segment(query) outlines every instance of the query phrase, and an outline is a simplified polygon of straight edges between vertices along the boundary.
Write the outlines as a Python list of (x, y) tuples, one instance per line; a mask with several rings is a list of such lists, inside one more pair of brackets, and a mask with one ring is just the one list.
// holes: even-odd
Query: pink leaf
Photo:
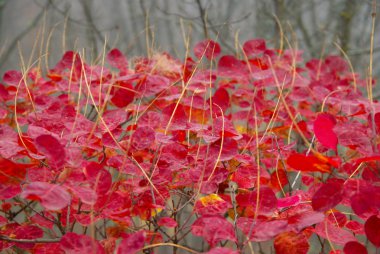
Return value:
[(18, 86), (21, 81), (22, 83), (22, 73), (18, 71), (14, 70), (10, 70), (5, 73), (3, 77), (3, 81), (7, 84), (11, 86)]
[(170, 128), (172, 130), (182, 130), (186, 129), (188, 120), (188, 117), (185, 112), (184, 108), (180, 103), (176, 108), (176, 106), (175, 102), (165, 107), (162, 111), (162, 118), (163, 116), (162, 127), (166, 129), (168, 124)]
[[(44, 233), (42, 229), (39, 227), (32, 225), (21, 225), (21, 226), (17, 228), (17, 229), (14, 233), (15, 238), (31, 239), (35, 239), (43, 237)], [(31, 248), (34, 246), (34, 243), (16, 243), (16, 244), (18, 247), (26, 249)]]
[(323, 145), (328, 148), (335, 150), (337, 149), (338, 139), (333, 129), (336, 124), (336, 120), (335, 120), (334, 116), (328, 113), (322, 113), (320, 114), (319, 114), (314, 122), (314, 129), (315, 135), (318, 141)]
[[(20, 184), (16, 184), (4, 183), (0, 182), (0, 199), (9, 199), (14, 197), (21, 193), (21, 188)], [(1, 170), (0, 172), (1, 174)]]
[(364, 227), (366, 235), (369, 241), (373, 244), (378, 248), (380, 247), (380, 218), (379, 218), (375, 215), (374, 215), (367, 219), (367, 220), (365, 223)]
[(167, 228), (172, 228), (177, 227), (178, 224), (177, 223), (175, 220), (169, 217), (162, 217), (162, 219), (161, 217), (157, 223), (160, 226), (169, 227)]
[(312, 206), (315, 211), (318, 211), (323, 212), (333, 208), (341, 202), (343, 198), (343, 184), (339, 182), (328, 182), (330, 183), (323, 184), (317, 191), (314, 195), (312, 199)]
[(0, 227), (1, 227), (7, 224), (8, 223), (8, 219), (4, 218), (6, 217), (0, 216)]
[(39, 151), (40, 152), (46, 156), (49, 161), (51, 165), (53, 165), (57, 168), (62, 168), (65, 163), (65, 156), (66, 156), (64, 147), (61, 144), (56, 138), (52, 136), (47, 134), (44, 134), (39, 136), (35, 139), (34, 143), (36, 147)]
[(117, 254), (134, 254), (136, 253), (144, 247), (146, 235), (145, 231), (140, 231), (133, 234), (128, 235), (128, 237), (123, 239), (119, 245), (117, 249)]
[(140, 82), (136, 87), (137, 90), (146, 97), (152, 96), (157, 94), (168, 88), (171, 84), (170, 80), (167, 78), (163, 76), (157, 75), (148, 75), (144, 78), (142, 78)]
[(127, 59), (120, 50), (115, 48), (116, 49), (112, 49), (107, 55), (107, 60), (111, 66), (118, 69), (124, 73), (125, 75), (128, 69), (128, 63)]
[(136, 149), (137, 150), (142, 150), (150, 147), (150, 145), (154, 143), (155, 139), (155, 131), (151, 128), (147, 126), (143, 127), (141, 127), (137, 128), (135, 132), (132, 134), (132, 138), (131, 143), (132, 147)]
[(70, 202), (71, 198), (70, 194), (66, 190), (66, 189), (58, 185), (46, 183), (47, 182), (32, 182), (25, 188), (21, 194), (22, 199), (23, 198), (40, 201), (43, 207), (49, 210), (60, 210), (66, 207)]
[(76, 186), (74, 186), (69, 188), (83, 203), (90, 205), (94, 205), (96, 203), (97, 197), (97, 193), (92, 189), (88, 187)]
[(111, 187), (112, 183), (112, 177), (110, 173), (106, 170), (104, 169), (102, 165), (99, 164), (94, 162), (90, 162), (86, 167), (84, 171), (84, 173), (88, 181), (88, 182), (92, 183), (94, 188), (96, 188), (96, 193), (99, 195), (103, 195), (108, 192), (108, 191)]
[(199, 215), (214, 215), (218, 214), (222, 215), (227, 212), (228, 208), (231, 208), (231, 204), (220, 197), (219, 195), (215, 194), (211, 194), (206, 196), (205, 196), (196, 201), (194, 208), (194, 212), (195, 212)]
[(248, 71), (245, 64), (244, 63), (233, 56), (229, 55), (228, 55), (221, 57), (218, 63), (218, 75), (225, 77), (227, 77), (237, 79), (246, 78), (248, 74)]
[(114, 110), (107, 110), (103, 115), (103, 119), (105, 123), (105, 125), (103, 124), (100, 125), (101, 129), (105, 132), (108, 133), (108, 130), (114, 130), (127, 120), (127, 115), (124, 110), (120, 109), (116, 109)]
[(254, 39), (252, 40), (246, 41), (243, 46), (244, 53), (248, 56), (246, 57), (253, 57), (265, 51), (266, 49), (266, 45), (265, 40), (261, 39)]
[(308, 227), (321, 222), (325, 219), (325, 217), (324, 213), (318, 212), (317, 212), (310, 210), (311, 211), (302, 212), (292, 216), (288, 218), (288, 222), (289, 224), (288, 229), (293, 231), (298, 232)]
[(238, 219), (237, 225), (250, 240), (257, 242), (267, 241), (273, 238), (277, 235), (285, 231), (286, 231), (288, 223), (286, 220), (259, 221), (257, 222), (250, 218), (242, 217)]
[(199, 59), (201, 59), (203, 55), (208, 59), (210, 60), (214, 58), (218, 57), (221, 51), (220, 45), (216, 42), (212, 40), (205, 40), (196, 44), (196, 45), (194, 48), (194, 52), (195, 56)]
[(79, 254), (88, 253), (97, 254), (101, 254), (105, 253), (103, 247), (94, 239), (89, 236), (85, 235), (81, 235), (74, 233), (69, 232), (65, 234), (62, 238), (60, 243), (61, 247), (65, 252), (67, 254)]
[[(209, 154), (209, 158), (213, 158), (217, 159), (219, 157), (219, 161), (227, 161), (233, 159), (238, 153), (238, 144), (234, 139), (225, 137), (222, 144), (221, 139), (215, 142), (210, 145)], [(221, 148), (221, 144), (222, 146), (223, 144), (222, 149)], [(219, 155), (220, 153), (220, 158)]]
[(324, 221), (316, 225), (314, 232), (321, 237), (325, 239), (327, 239), (333, 243), (343, 246), (348, 242), (352, 241), (356, 241), (356, 239), (354, 235), (350, 232), (336, 226), (335, 223), (332, 223), (327, 220)]
[(192, 234), (198, 236), (203, 237), (211, 246), (215, 246), (219, 241), (223, 240), (227, 240), (236, 241), (233, 225), (221, 216), (202, 216), (195, 221), (192, 226), (191, 229)]
[(300, 196), (296, 195), (295, 196), (287, 197), (278, 199), (278, 203), (277, 206), (279, 209), (288, 207), (295, 206), (299, 204), (301, 200)]
[(259, 204), (258, 213), (260, 215), (271, 216), (277, 208), (277, 199), (272, 189), (269, 188), (264, 186), (260, 188), (259, 192), (258, 194), (256, 190), (248, 193), (243, 193), (239, 194), (236, 196), (236, 200), (237, 204), (241, 207), (252, 207), (255, 211), (257, 202), (257, 198), (259, 198), (258, 206)]

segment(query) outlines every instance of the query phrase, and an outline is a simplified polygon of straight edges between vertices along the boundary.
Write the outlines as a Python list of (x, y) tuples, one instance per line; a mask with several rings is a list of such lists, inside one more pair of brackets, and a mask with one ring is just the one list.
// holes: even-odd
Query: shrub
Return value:
[[(364, 234), (374, 247), (379, 247), (380, 221), (378, 214), (380, 206), (378, 135), (380, 128), (379, 103), (363, 96), (361, 91), (369, 85), (350, 69), (348, 64), (338, 56), (329, 56), (324, 59), (312, 59), (304, 64), (301, 53), (292, 49), (283, 51), (268, 48), (264, 40), (256, 39), (245, 43), (237, 56), (222, 55), (218, 42), (207, 40), (196, 45), (194, 49), (195, 58), (189, 57), (183, 62), (165, 53), (156, 53), (150, 58), (141, 57), (130, 61), (117, 49), (110, 50), (104, 60), (89, 66), (77, 52), (66, 52), (56, 66), (45, 74), (38, 68), (6, 72), (1, 86), (0, 167), (0, 250), (36, 253), (133, 253), (143, 250), (148, 253), (165, 246), (177, 251), (217, 253), (234, 253), (257, 250), (263, 242), (277, 253), (308, 253), (311, 241), (319, 240), (313, 250), (352, 253), (365, 250), (371, 244), (363, 240)], [(200, 237), (196, 244), (188, 241), (195, 237)]]

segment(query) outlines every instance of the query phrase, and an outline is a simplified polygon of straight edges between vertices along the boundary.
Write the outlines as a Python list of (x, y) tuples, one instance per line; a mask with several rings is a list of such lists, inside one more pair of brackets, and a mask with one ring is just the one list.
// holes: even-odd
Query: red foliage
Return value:
[[(379, 101), (369, 102), (360, 85), (367, 83), (359, 75), (351, 73), (344, 59), (334, 56), (302, 62), (301, 52), (272, 50), (262, 38), (246, 41), (238, 55), (223, 55), (219, 44), (212, 40), (201, 41), (194, 48), (194, 56), (181, 61), (165, 53), (155, 53), (149, 58), (141, 57), (129, 62), (120, 50), (114, 48), (107, 54), (104, 66), (90, 65), (75, 52), (69, 50), (44, 77), (40, 69), (32, 69), (24, 74), (16, 70), (6, 71), (0, 87), (0, 251), (42, 253), (135, 253), (156, 248), (198, 248), (203, 245), (183, 247), (186, 237), (199, 237), (210, 246), (202, 252), (233, 254), (243, 252), (251, 243), (266, 242), (279, 253), (307, 254), (316, 235), (332, 244), (336, 253), (366, 253), (366, 247), (359, 242), (365, 238), (379, 248), (380, 175), (378, 165), (380, 159), (378, 139), (380, 124)], [(359, 85), (356, 91), (351, 87), (355, 81)], [(325, 244), (320, 249), (329, 252)]]
[(380, 247), (380, 218), (377, 217), (379, 216), (373, 215), (372, 215), (365, 223), (364, 227), (366, 235), (369, 241), (374, 244), (377, 248)]
[(286, 232), (282, 233), (275, 238), (274, 243), (274, 247), (276, 251), (277, 254), (304, 254), (308, 253), (309, 247), (308, 239), (305, 235), (301, 233), (297, 233), (290, 231), (291, 232)]
[(330, 149), (337, 150), (338, 138), (333, 129), (336, 124), (336, 121), (333, 115), (326, 113), (321, 113), (320, 115), (319, 113), (314, 123), (314, 132), (317, 139), (323, 145)]

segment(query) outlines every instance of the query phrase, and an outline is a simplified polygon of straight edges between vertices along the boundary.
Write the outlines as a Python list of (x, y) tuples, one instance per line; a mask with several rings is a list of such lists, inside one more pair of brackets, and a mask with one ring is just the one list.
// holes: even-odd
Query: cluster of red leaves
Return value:
[[(7, 71), (0, 86), (0, 250), (21, 249), (34, 253), (133, 253), (145, 249), (153, 251), (155, 247), (170, 246), (194, 252), (201, 251), (230, 254), (257, 247), (258, 243), (272, 240), (276, 253), (300, 254), (309, 252), (311, 239), (316, 236), (320, 239), (320, 250), (331, 249), (331, 253), (366, 253), (369, 245), (380, 247), (380, 187), (378, 134), (380, 130), (380, 105), (365, 98), (360, 92), (365, 84), (340, 57), (330, 56), (323, 60), (312, 60), (304, 64), (300, 53), (292, 50), (281, 51), (268, 48), (262, 39), (245, 42), (239, 56), (222, 55), (219, 44), (209, 40), (201, 42), (194, 48), (195, 58), (188, 57), (183, 63), (167, 54), (158, 53), (149, 58), (137, 58), (131, 63), (119, 50), (114, 49), (107, 54), (104, 63), (88, 65), (78, 53), (68, 51), (53, 69), (43, 76), (40, 69), (33, 68), (25, 72)], [(200, 245), (185, 245), (184, 239), (190, 235), (202, 237), (209, 247), (200, 251)], [(363, 235), (371, 243), (363, 242)]]

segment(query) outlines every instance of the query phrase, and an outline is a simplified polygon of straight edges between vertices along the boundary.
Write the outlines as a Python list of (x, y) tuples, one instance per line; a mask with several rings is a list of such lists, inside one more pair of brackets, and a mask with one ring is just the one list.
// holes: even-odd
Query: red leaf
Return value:
[(22, 80), (22, 73), (18, 71), (14, 70), (6, 71), (3, 77), (3, 81), (7, 84), (11, 86), (18, 86), (19, 84)]
[(94, 162), (90, 162), (86, 167), (84, 171), (84, 173), (88, 182), (92, 183), (94, 188), (96, 188), (96, 193), (99, 195), (103, 195), (108, 192), (108, 191), (111, 187), (112, 183), (112, 177), (110, 173), (106, 170), (104, 169), (102, 165), (99, 164)]
[(254, 39), (252, 40), (246, 41), (243, 46), (243, 50), (247, 57), (253, 57), (265, 51), (266, 49), (266, 45), (265, 40), (261, 39)]
[(43, 154), (44, 154), (49, 161), (51, 165), (53, 165), (57, 168), (62, 168), (65, 162), (65, 150), (63, 146), (61, 144), (56, 138), (52, 136), (47, 134), (44, 134), (39, 136), (35, 139), (34, 143), (37, 149)]
[(258, 213), (261, 215), (271, 216), (273, 213), (277, 208), (277, 199), (274, 193), (270, 188), (266, 187), (261, 187), (259, 191), (259, 196), (258, 194), (256, 190), (249, 193), (245, 193), (239, 194), (236, 196), (236, 200), (237, 204), (241, 207), (252, 207), (254, 211), (256, 210), (257, 198), (258, 196), (259, 200), (258, 204), (259, 206)]
[(309, 245), (307, 237), (303, 234), (301, 233), (297, 233), (290, 231), (292, 232), (286, 232), (282, 233), (275, 238), (274, 243), (274, 247), (276, 251), (277, 254), (307, 254), (310, 246)]
[(248, 71), (245, 64), (241, 61), (231, 55), (227, 55), (222, 57), (221, 57), (218, 63), (218, 75), (226, 77), (228, 77), (236, 79), (244, 78), (248, 75)]
[(346, 243), (343, 250), (344, 252), (344, 254), (366, 254), (368, 253), (366, 247), (360, 243), (356, 241), (351, 241)]
[[(220, 156), (219, 161), (227, 161), (233, 159), (238, 153), (238, 145), (236, 141), (234, 139), (230, 138), (224, 138), (223, 143), (219, 140), (210, 145), (209, 152), (209, 158), (213, 158), (217, 159), (220, 153)], [(221, 150), (220, 146), (223, 145), (222, 149)]]
[[(241, 136), (235, 129), (234, 125), (233, 125), (232, 121), (224, 117), (216, 117), (218, 118), (214, 119), (213, 124), (208, 127), (206, 132), (205, 130), (204, 133), (203, 133), (198, 130), (198, 136), (202, 136), (206, 143), (210, 143), (214, 142), (218, 140), (224, 135), (225, 139), (227, 137), (232, 137), (236, 140), (240, 138)], [(215, 113), (219, 112), (219, 110)]]
[(0, 227), (2, 227), (8, 223), (8, 219), (4, 218), (6, 217), (0, 216)]
[(155, 131), (151, 128), (147, 126), (143, 126), (145, 127), (138, 127), (134, 133), (132, 134), (132, 138), (131, 143), (132, 147), (137, 150), (142, 150), (148, 148), (154, 143), (155, 139)]
[(169, 217), (162, 217), (162, 219), (161, 217), (157, 223), (160, 226), (169, 227), (167, 228), (172, 228), (177, 227), (178, 223), (173, 219)]
[(20, 184), (14, 183), (9, 183), (11, 182), (6, 183), (0, 182), (0, 199), (9, 199), (14, 197), (21, 193), (22, 190)]
[(65, 254), (65, 252), (61, 249), (61, 245), (58, 243), (50, 243), (48, 244), (36, 244), (33, 249), (33, 254)]
[(364, 229), (364, 225), (356, 221), (352, 220), (353, 221), (348, 221), (345, 226), (346, 228), (350, 230), (355, 234), (360, 234), (364, 235), (365, 234)]
[(359, 216), (365, 218), (367, 218), (372, 215), (377, 213), (377, 209), (376, 205), (373, 201), (373, 196), (369, 193), (361, 192), (359, 192), (350, 197), (350, 201), (352, 210)]
[(287, 175), (284, 169), (280, 168), (279, 168), (270, 174), (270, 187), (273, 189), (278, 191), (282, 189), (289, 183)]
[(223, 240), (227, 240), (236, 241), (233, 225), (221, 216), (202, 216), (195, 221), (191, 227), (191, 231), (193, 235), (202, 237), (209, 243), (211, 247), (215, 246), (219, 241)]
[(162, 123), (162, 127), (165, 128), (170, 124), (169, 129), (174, 130), (185, 130), (187, 126), (188, 118), (188, 117), (185, 113), (183, 106), (180, 103), (176, 108), (176, 106), (175, 102), (166, 107), (162, 110), (163, 119)]
[(376, 161), (380, 161), (380, 156), (378, 155), (374, 155), (376, 156), (372, 156), (364, 157), (353, 160), (354, 166), (353, 166), (354, 168), (358, 167), (361, 163), (365, 162)]
[(9, 93), (6, 89), (4, 85), (0, 83), (0, 97), (3, 101), (7, 101), (9, 97)]
[(70, 189), (84, 204), (93, 205), (96, 203), (97, 199), (97, 193), (92, 189), (88, 187), (76, 186), (72, 187), (70, 187)]
[(273, 239), (277, 235), (283, 232), (287, 229), (288, 222), (285, 220), (259, 221), (257, 223), (254, 219), (242, 217), (237, 220), (237, 225), (242, 231), (251, 241), (260, 242), (267, 241)]
[(144, 78), (142, 78), (140, 82), (137, 86), (136, 89), (143, 94), (143, 96), (149, 97), (155, 95), (168, 88), (171, 84), (169, 79), (163, 76), (157, 75), (149, 75)]
[(21, 197), (24, 198), (34, 200), (39, 200), (44, 208), (51, 210), (58, 210), (62, 209), (67, 206), (70, 202), (71, 198), (70, 194), (66, 190), (66, 189), (58, 185), (46, 183), (47, 182), (32, 182), (25, 188), (21, 194)]
[[(53, 79), (58, 78), (59, 81), (61, 75), (64, 75), (63, 71), (67, 69), (71, 72), (72, 72), (72, 76), (76, 78), (74, 79), (79, 79), (81, 74), (82, 70), (83, 63), (78, 53), (71, 51), (67, 51), (62, 57), (61, 59), (54, 68), (48, 75), (48, 77), (50, 77)], [(56, 77), (57, 75), (58, 73), (58, 77)]]
[(220, 88), (216, 90), (216, 91), (212, 98), (213, 108), (213, 113), (220, 115), (220, 109), (216, 106), (214, 104), (218, 105), (223, 111), (224, 114), (230, 106), (230, 97), (228, 92), (225, 88), (221, 87)]
[(243, 188), (247, 189), (252, 188), (256, 185), (257, 181), (257, 168), (256, 168), (252, 166), (241, 166), (231, 175), (231, 180), (237, 183), (239, 187), (239, 188)]
[(195, 212), (200, 215), (214, 215), (218, 214), (222, 215), (229, 209), (227, 208), (231, 208), (231, 204), (224, 200), (216, 194), (212, 194), (205, 196), (196, 201), (194, 208), (194, 212)]
[(288, 218), (288, 225), (289, 223), (288, 229), (294, 230), (294, 231), (298, 232), (304, 229), (305, 228), (321, 222), (325, 219), (325, 215), (323, 213), (310, 210), (305, 212), (304, 211), (292, 216)]
[[(40, 228), (34, 225), (20, 225), (16, 223), (10, 223), (5, 226), (1, 228), (0, 229), (0, 235), (4, 235), (12, 238), (19, 239), (35, 239), (40, 238), (44, 235), (44, 231)], [(33, 248), (34, 244), (35, 243), (13, 243), (18, 247), (24, 249), (28, 249)], [(1, 243), (0, 245), (0, 251), (1, 249)]]
[(104, 253), (104, 250), (102, 246), (94, 239), (89, 236), (85, 235), (80, 235), (75, 233), (67, 232), (62, 238), (60, 243), (61, 247), (65, 252), (67, 254), (81, 254), (85, 253), (102, 254)]
[(323, 113), (319, 114), (314, 122), (314, 132), (317, 139), (321, 144), (328, 148), (332, 149), (336, 151), (338, 142), (338, 140), (337, 136), (333, 130), (334, 126), (336, 125), (336, 121), (333, 115), (326, 113)]
[(107, 125), (107, 129), (103, 123), (102, 125), (101, 123), (100, 127), (102, 130), (108, 134), (108, 129), (109, 130), (114, 130), (127, 120), (127, 115), (125, 111), (121, 109), (117, 109), (113, 110), (107, 110), (103, 115), (103, 119), (105, 123)]
[(287, 160), (287, 164), (291, 167), (297, 170), (304, 172), (316, 172), (327, 173), (331, 173), (331, 166), (325, 161), (321, 160), (317, 157), (313, 155), (306, 156), (306, 155), (296, 153), (292, 153), (288, 158)]
[(194, 52), (195, 56), (199, 59), (201, 59), (203, 55), (208, 59), (210, 60), (219, 56), (221, 49), (220, 45), (216, 42), (212, 40), (205, 40), (196, 44), (194, 48)]
[(185, 166), (187, 162), (186, 158), (188, 153), (188, 151), (185, 146), (181, 145), (177, 143), (173, 143), (175, 144), (170, 144), (162, 146), (161, 155), (158, 164), (159, 168), (163, 168), (162, 169), (166, 168), (172, 171), (175, 171), (185, 167)]
[(365, 223), (364, 227), (366, 235), (369, 241), (375, 245), (378, 249), (380, 246), (380, 218), (379, 218), (375, 215), (374, 215), (367, 219), (367, 220)]
[(107, 60), (111, 66), (118, 69), (124, 73), (125, 75), (128, 69), (128, 63), (127, 59), (120, 50), (115, 48), (116, 49), (112, 49), (107, 55)]
[(114, 87), (113, 90), (111, 101), (116, 107), (121, 108), (128, 106), (130, 103), (134, 101), (135, 93), (131, 84), (124, 82), (119, 82), (114, 85), (118, 85), (118, 87)]
[(140, 231), (133, 234), (128, 235), (127, 238), (124, 238), (119, 245), (117, 249), (117, 254), (134, 254), (136, 253), (144, 247), (146, 235), (145, 231)]
[(14, 184), (18, 184), (24, 180), (25, 179), (26, 171), (26, 165), (21, 164), (17, 164), (13, 162), (10, 160), (0, 157), (0, 181), (1, 183)]
[(323, 212), (328, 210), (336, 206), (337, 205), (342, 201), (343, 197), (343, 184), (339, 182), (329, 182), (327, 183), (322, 185), (317, 191), (314, 195), (312, 199), (312, 206), (315, 211), (318, 211)]
[(294, 196), (282, 198), (278, 199), (278, 204), (277, 206), (279, 209), (289, 207), (298, 205), (300, 203), (301, 199), (299, 195), (294, 195)]

